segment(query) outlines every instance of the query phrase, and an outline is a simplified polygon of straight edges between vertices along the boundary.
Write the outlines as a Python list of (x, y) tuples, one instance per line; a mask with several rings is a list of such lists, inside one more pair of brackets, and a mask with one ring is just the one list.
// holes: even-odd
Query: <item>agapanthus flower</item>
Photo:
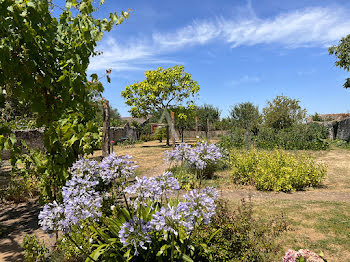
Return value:
[(160, 210), (155, 212), (152, 217), (151, 223), (155, 230), (160, 231), (160, 230), (169, 231), (175, 234), (177, 234), (180, 228), (184, 229), (185, 231), (189, 231), (193, 230), (196, 224), (200, 222), (208, 223), (213, 215), (215, 215), (215, 209), (216, 207), (215, 200), (217, 196), (217, 192), (215, 192), (213, 188), (209, 188), (201, 191), (193, 190), (188, 193), (184, 197), (186, 201), (180, 202), (175, 206), (160, 207)]
[(135, 251), (134, 255), (137, 256), (139, 253), (138, 249), (139, 247), (145, 250), (147, 250), (147, 243), (151, 243), (151, 238), (150, 233), (152, 230), (152, 226), (150, 223), (138, 218), (134, 218), (124, 223), (123, 224), (119, 232), (119, 236), (121, 243), (125, 246), (130, 244), (134, 247)]
[(67, 227), (66, 229), (61, 222), (64, 217), (64, 207), (60, 205), (55, 201), (51, 203), (47, 204), (44, 206), (42, 212), (41, 210), (38, 217), (39, 219), (39, 224), (42, 228), (44, 231), (48, 232), (61, 230), (62, 231), (67, 231)]
[(118, 156), (113, 153), (113, 154), (110, 155), (104, 158), (99, 165), (100, 171), (100, 176), (105, 184), (108, 184), (112, 182), (117, 178), (122, 178), (120, 177), (127, 179), (133, 176), (136, 168), (137, 168), (137, 165), (135, 165), (135, 162), (131, 160), (133, 156), (124, 155), (126, 156)]
[(172, 194), (174, 190), (179, 190), (180, 188), (178, 181), (173, 177), (171, 172), (166, 172), (162, 175), (157, 177), (152, 177), (150, 178), (146, 177), (140, 178), (136, 177), (136, 182), (133, 184), (125, 188), (124, 192), (130, 195), (130, 197), (133, 197), (132, 204), (133, 207), (136, 208), (141, 204), (146, 204), (150, 201), (155, 202), (159, 202), (163, 199), (168, 198)]
[(102, 207), (102, 199), (98, 192), (93, 188), (100, 183), (88, 174), (84, 177), (78, 176), (74, 174), (71, 180), (67, 181), (66, 185), (62, 189), (63, 202), (59, 204), (55, 201), (44, 206), (43, 211), (40, 212), (39, 217), (39, 223), (45, 231), (62, 231), (63, 233), (67, 233), (71, 231), (73, 226), (78, 226), (83, 221), (88, 218), (95, 218), (101, 216), (100, 208)]
[(199, 170), (204, 170), (208, 164), (214, 164), (223, 157), (220, 150), (215, 144), (209, 144), (205, 142), (198, 142), (195, 147), (191, 147), (190, 145), (183, 143), (177, 146), (176, 146), (174, 150), (165, 152), (165, 160), (168, 162), (179, 162), (183, 163), (192, 168)]
[(98, 162), (95, 160), (91, 160), (83, 158), (81, 158), (72, 165), (71, 170), (73, 176), (80, 177), (87, 177), (85, 176), (93, 177), (97, 177), (99, 173), (100, 170), (99, 169)]
[(165, 158), (166, 161), (170, 163), (171, 162), (184, 162), (187, 157), (187, 155), (191, 148), (191, 146), (185, 143), (180, 143), (182, 144), (177, 145), (174, 150), (164, 152)]
[(180, 186), (178, 180), (173, 176), (172, 172), (166, 172), (161, 175), (156, 177), (155, 178), (155, 179), (159, 186), (161, 190), (161, 198), (165, 197), (167, 198), (175, 191), (180, 189)]
[(177, 208), (177, 206), (172, 206), (168, 205), (167, 207), (161, 207), (159, 211), (157, 211), (153, 214), (152, 219), (150, 223), (154, 228), (157, 231), (162, 231), (171, 232), (177, 235), (179, 229), (183, 224), (185, 220), (186, 213), (185, 212), (181, 212)]
[(185, 193), (184, 197), (191, 211), (190, 219), (192, 220), (194, 224), (198, 221), (202, 221), (206, 224), (210, 222), (211, 217), (215, 214), (216, 205), (215, 201), (218, 195), (216, 189), (212, 188), (206, 188), (202, 190), (193, 189), (186, 194)]

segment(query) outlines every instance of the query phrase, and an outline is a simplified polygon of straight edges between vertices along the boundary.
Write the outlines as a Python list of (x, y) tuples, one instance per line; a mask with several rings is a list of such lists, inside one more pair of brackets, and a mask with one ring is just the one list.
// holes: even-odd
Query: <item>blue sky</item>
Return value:
[(112, 106), (118, 109), (122, 116), (129, 116), (128, 109), (120, 95), (120, 91), (132, 83), (144, 80), (144, 71), (160, 67), (167, 68), (181, 63), (200, 85), (198, 104), (210, 103), (220, 108), (222, 116), (226, 116), (233, 104), (250, 101), (262, 108), (266, 105), (266, 101), (282, 94), (300, 100), (302, 105), (310, 113), (342, 113), (349, 112), (350, 90), (343, 89), (342, 85), (349, 73), (334, 66), (335, 58), (329, 55), (327, 50), (330, 45), (337, 44), (340, 38), (350, 33), (350, 1), (337, 0), (297, 1), (287, 0), (283, 1), (267, 0), (236, 1), (208, 0), (166, 1), (145, 0), (131, 1), (108, 0), (95, 15), (106, 18), (109, 12), (125, 11), (129, 8), (133, 9), (129, 19), (106, 34), (98, 46), (98, 50), (103, 51), (102, 55), (91, 59), (89, 73), (97, 72), (102, 75), (107, 68), (112, 68), (111, 83), (104, 83), (105, 89), (104, 96), (109, 99)]

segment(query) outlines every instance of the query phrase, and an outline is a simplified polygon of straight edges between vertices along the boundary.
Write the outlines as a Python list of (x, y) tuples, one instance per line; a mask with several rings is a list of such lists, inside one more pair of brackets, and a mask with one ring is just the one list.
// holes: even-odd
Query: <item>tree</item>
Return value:
[(174, 112), (175, 118), (175, 128), (178, 130), (181, 137), (181, 140), (183, 143), (184, 139), (184, 131), (189, 129), (193, 129), (195, 126), (195, 114), (196, 106), (192, 105), (188, 107), (179, 106), (175, 108), (171, 108), (170, 110)]
[[(348, 35), (340, 40), (340, 42), (338, 46), (333, 46), (329, 48), (329, 54), (334, 56), (338, 59), (335, 63), (335, 65), (340, 67), (349, 72), (350, 68), (350, 35)], [(344, 84), (343, 85), (344, 88), (349, 88), (350, 86), (350, 78), (347, 78)]]
[(272, 102), (267, 100), (267, 106), (263, 110), (263, 116), (265, 125), (277, 129), (282, 129), (290, 127), (294, 124), (299, 123), (305, 119), (306, 114), (306, 110), (301, 108), (299, 104), (300, 101), (295, 99), (289, 98), (285, 96), (277, 96)]
[(198, 107), (196, 111), (196, 115), (198, 118), (198, 125), (201, 130), (205, 131), (206, 135), (207, 138), (208, 136), (208, 126), (207, 124), (209, 120), (209, 124), (212, 125), (216, 123), (218, 121), (220, 121), (220, 110), (212, 105), (205, 104), (205, 105)]
[[(90, 139), (95, 139), (99, 130), (92, 122), (95, 112), (92, 103), (93, 97), (101, 95), (103, 88), (96, 74), (91, 75), (92, 80), (88, 82), (87, 71), (90, 57), (99, 54), (95, 50), (97, 42), (101, 40), (105, 31), (110, 31), (114, 25), (119, 24), (129, 16), (127, 12), (118, 15), (114, 13), (110, 14), (109, 19), (97, 19), (93, 17), (93, 13), (96, 9), (92, 0), (66, 0), (65, 8), (59, 7), (62, 11), (58, 19), (52, 15), (53, 2), (46, 0), (0, 0), (0, 89), (0, 102), (5, 93), (10, 93), (24, 103), (29, 103), (32, 113), (37, 113), (37, 125), (45, 128), (44, 139), (45, 152), (47, 163), (43, 181), (44, 187), (42, 191), (49, 198), (56, 198), (62, 185), (64, 185), (69, 175), (67, 170), (79, 156), (92, 152), (94, 142)], [(106, 79), (110, 81), (108, 74)]]
[(244, 129), (248, 131), (253, 131), (255, 134), (257, 130), (259, 125), (262, 121), (259, 111), (258, 106), (254, 106), (251, 102), (246, 102), (244, 103), (236, 104), (232, 109), (230, 112), (231, 120), (233, 125)]
[[(166, 69), (160, 67), (156, 70), (150, 70), (145, 72), (145, 80), (126, 87), (124, 91), (121, 92), (122, 97), (126, 100), (126, 105), (131, 106), (130, 113), (135, 117), (144, 117), (157, 111), (166, 112), (169, 108), (179, 106), (186, 102), (187, 105), (192, 104), (196, 93), (199, 91), (199, 86), (197, 82), (192, 79), (192, 76), (184, 71), (184, 66), (180, 66), (176, 65), (176, 66)], [(169, 145), (169, 128), (167, 128), (167, 145)], [(168, 114), (168, 119), (170, 119)]]

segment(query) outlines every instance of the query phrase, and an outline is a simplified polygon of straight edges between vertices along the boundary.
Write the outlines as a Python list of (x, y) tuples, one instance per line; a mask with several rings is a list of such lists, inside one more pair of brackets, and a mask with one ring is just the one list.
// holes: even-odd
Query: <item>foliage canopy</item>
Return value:
[(46, 169), (42, 177), (47, 198), (56, 198), (56, 193), (69, 177), (67, 170), (80, 155), (90, 153), (98, 135), (98, 129), (91, 121), (95, 114), (95, 109), (92, 105), (92, 99), (102, 93), (103, 87), (96, 74), (91, 75), (92, 80), (88, 81), (87, 71), (90, 57), (99, 54), (95, 49), (97, 42), (101, 40), (105, 31), (110, 31), (114, 25), (119, 24), (130, 14), (123, 12), (119, 15), (111, 13), (108, 19), (98, 19), (93, 17), (93, 13), (96, 9), (92, 0), (65, 0), (65, 8), (61, 8), (59, 19), (52, 15), (53, 5), (51, 1), (43, 0), (21, 0), (17, 1), (7, 0), (0, 0), (0, 102), (3, 107), (6, 94), (10, 94), (25, 104), (29, 104), (32, 113), (37, 113), (37, 125), (45, 127), (44, 139), (45, 153), (47, 160)]
[(249, 131), (256, 130), (261, 122), (262, 120), (259, 111), (258, 106), (254, 106), (251, 102), (246, 102), (244, 103), (236, 104), (232, 109), (230, 112), (231, 120), (233, 124), (234, 125)]
[(193, 103), (192, 99), (199, 90), (199, 86), (197, 82), (193, 80), (191, 74), (184, 72), (184, 66), (175, 65), (177, 66), (166, 69), (160, 67), (156, 70), (150, 70), (145, 72), (145, 80), (126, 87), (124, 91), (121, 92), (122, 97), (126, 100), (126, 104), (131, 107), (130, 111), (133, 116), (138, 117), (145, 116), (156, 111), (161, 111), (173, 107), (179, 106), (185, 101), (189, 104)]
[(263, 116), (266, 127), (271, 127), (277, 129), (282, 129), (290, 127), (294, 124), (299, 123), (305, 118), (306, 114), (306, 110), (301, 108), (299, 104), (300, 100), (289, 98), (285, 96), (278, 96), (272, 101), (267, 101), (267, 106), (263, 110)]
[[(333, 46), (329, 48), (329, 54), (334, 56), (338, 59), (335, 63), (335, 65), (340, 67), (349, 72), (350, 68), (350, 35), (348, 35), (340, 40), (340, 42), (338, 46)], [(349, 88), (350, 86), (350, 78), (347, 78), (343, 86), (345, 88)]]

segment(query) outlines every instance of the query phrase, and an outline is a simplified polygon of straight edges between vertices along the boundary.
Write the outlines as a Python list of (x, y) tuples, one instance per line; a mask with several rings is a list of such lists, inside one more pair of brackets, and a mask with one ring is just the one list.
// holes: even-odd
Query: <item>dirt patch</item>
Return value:
[(2, 204), (2, 207), (0, 211), (0, 226), (2, 230), (2, 234), (0, 237), (0, 261), (24, 261), (23, 252), (21, 245), (23, 241), (25, 234), (35, 234), (41, 241), (43, 240), (48, 247), (53, 246), (54, 242), (54, 239), (50, 238), (46, 233), (39, 228), (38, 221), (38, 215), (41, 209), (40, 205), (34, 200), (32, 200), (27, 203), (13, 204)]

